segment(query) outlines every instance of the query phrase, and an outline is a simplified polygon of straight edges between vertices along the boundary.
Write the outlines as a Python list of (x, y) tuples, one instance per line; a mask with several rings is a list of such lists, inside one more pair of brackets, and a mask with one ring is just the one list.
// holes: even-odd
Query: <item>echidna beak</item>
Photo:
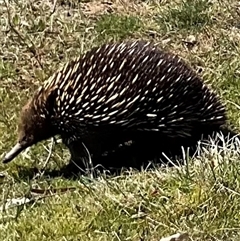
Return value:
[(2, 162), (5, 163), (7, 163), (11, 161), (20, 153), (25, 149), (25, 146), (24, 146), (19, 143), (17, 143), (5, 156)]

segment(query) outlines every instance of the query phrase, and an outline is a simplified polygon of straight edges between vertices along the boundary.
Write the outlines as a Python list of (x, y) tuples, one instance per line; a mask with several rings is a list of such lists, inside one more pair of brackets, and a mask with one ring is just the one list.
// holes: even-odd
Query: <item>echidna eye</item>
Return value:
[(19, 142), (20, 143), (26, 142), (27, 141), (27, 137), (28, 136), (24, 135), (20, 137)]

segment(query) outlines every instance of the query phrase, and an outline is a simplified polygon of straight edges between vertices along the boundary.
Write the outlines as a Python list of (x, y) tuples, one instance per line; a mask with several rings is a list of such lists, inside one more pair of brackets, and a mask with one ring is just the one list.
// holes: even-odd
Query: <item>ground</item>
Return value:
[[(218, 153), (214, 145), (210, 151), (205, 150), (199, 157), (191, 159), (186, 155), (184, 167), (160, 168), (149, 170), (123, 172), (121, 176), (110, 177), (102, 176), (94, 180), (82, 176), (75, 178), (51, 177), (43, 173), (32, 172), (44, 166), (45, 161), (51, 157), (45, 170), (54, 170), (66, 164), (69, 157), (67, 150), (60, 144), (52, 146), (52, 141), (47, 140), (26, 151), (12, 162), (6, 165), (0, 164), (0, 203), (1, 207), (0, 220), (0, 240), (22, 240), (26, 241), (41, 240), (106, 240), (156, 241), (166, 236), (179, 232), (187, 232), (191, 240), (240, 240), (240, 176), (239, 153), (227, 146)], [(0, 34), (0, 135), (0, 151), (1, 157), (15, 144), (18, 115), (22, 106), (47, 76), (70, 59), (83, 53), (92, 47), (106, 42), (129, 39), (145, 39), (157, 43), (160, 47), (179, 55), (195, 69), (210, 86), (219, 94), (226, 105), (229, 121), (236, 129), (240, 131), (240, 90), (240, 3), (235, 0), (200, 0), (150, 1), (145, 0), (79, 1), (74, 0), (30, 1), (16, 1), (0, 0)], [(9, 206), (9, 201), (16, 200), (25, 201), (24, 205)], [(44, 194), (44, 190), (52, 191)]]

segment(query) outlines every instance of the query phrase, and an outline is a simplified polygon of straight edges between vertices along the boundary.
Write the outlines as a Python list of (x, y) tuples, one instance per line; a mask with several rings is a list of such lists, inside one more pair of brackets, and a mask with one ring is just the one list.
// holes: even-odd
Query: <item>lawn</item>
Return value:
[[(49, 158), (45, 171), (58, 169), (68, 163), (69, 154), (66, 148), (60, 143), (53, 145), (52, 140), (47, 140), (27, 150), (10, 163), (5, 165), (0, 162), (0, 240), (17, 240), (32, 241), (36, 240), (67, 241), (76, 240), (103, 241), (107, 240), (158, 241), (162, 238), (177, 233), (187, 233), (192, 241), (240, 240), (240, 178), (239, 151), (233, 149), (230, 142), (218, 152), (215, 145), (201, 152), (199, 156), (192, 159), (185, 155), (185, 165), (181, 167), (163, 168), (157, 167), (153, 170), (128, 170), (117, 176), (109, 176), (103, 175), (95, 179), (85, 176), (66, 178), (59, 176), (53, 177), (39, 171)], [(195, 69), (208, 85), (212, 86), (221, 97), (226, 106), (230, 124), (240, 131), (240, 5), (238, 0), (176, 0), (171, 1), (131, 0), (88, 1), (66, 0), (39, 1), (27, 0), (12, 1), (0, 0), (0, 135), (0, 158), (15, 144), (19, 111), (36, 88), (53, 72), (73, 57), (83, 54), (92, 47), (111, 41), (131, 39), (141, 39), (153, 41), (162, 48), (179, 55)], [(9, 206), (9, 201), (22, 200), (26, 204)]]

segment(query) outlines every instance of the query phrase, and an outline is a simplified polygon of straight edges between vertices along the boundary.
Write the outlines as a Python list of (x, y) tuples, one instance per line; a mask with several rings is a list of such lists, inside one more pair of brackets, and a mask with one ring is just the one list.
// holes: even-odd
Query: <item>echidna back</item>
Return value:
[(40, 91), (39, 96), (45, 92), (51, 93), (53, 115), (56, 124), (61, 132), (66, 132), (74, 134), (79, 130), (82, 136), (99, 131), (115, 130), (156, 132), (164, 134), (169, 137), (176, 137), (187, 138), (199, 130), (217, 130), (226, 120), (224, 108), (217, 97), (185, 63), (177, 57), (162, 51), (152, 44), (141, 42), (129, 42), (117, 44), (108, 44), (98, 48), (94, 48), (83, 56), (69, 63), (53, 75)]

